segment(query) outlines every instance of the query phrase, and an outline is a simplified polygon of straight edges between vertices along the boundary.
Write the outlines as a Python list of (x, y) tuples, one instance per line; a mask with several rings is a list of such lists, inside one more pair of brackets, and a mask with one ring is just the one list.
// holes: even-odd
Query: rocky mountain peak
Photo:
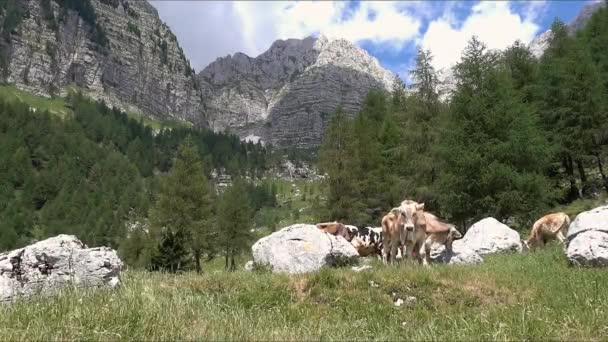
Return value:
[[(589, 4), (583, 7), (576, 17), (568, 24), (569, 33), (574, 34), (585, 26), (595, 12), (606, 6), (606, 2), (602, 1)], [(549, 46), (552, 36), (551, 29), (548, 29), (530, 42), (529, 47), (535, 57), (540, 58), (544, 52)]]
[(265, 52), (254, 58), (238, 53), (215, 60), (196, 76), (206, 96), (210, 125), (216, 131), (229, 131), (249, 140), (267, 142), (284, 147), (310, 147), (318, 145), (330, 115), (339, 105), (348, 113), (355, 113), (369, 90), (376, 88), (390, 90), (396, 76), (382, 67), (377, 60), (365, 51), (347, 40), (320, 36), (301, 39), (276, 40)]

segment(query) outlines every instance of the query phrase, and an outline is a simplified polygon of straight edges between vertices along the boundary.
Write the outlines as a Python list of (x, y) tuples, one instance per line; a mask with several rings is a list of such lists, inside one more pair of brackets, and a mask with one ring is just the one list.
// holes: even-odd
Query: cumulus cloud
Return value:
[[(299, 38), (321, 34), (336, 38), (344, 38), (360, 45), (371, 46), (379, 59), (404, 77), (407, 71), (400, 68), (412, 64), (414, 47), (420, 45), (433, 51), (437, 68), (449, 67), (456, 62), (470, 37), (476, 35), (491, 48), (504, 48), (518, 39), (528, 43), (540, 29), (536, 22), (546, 3), (540, 1), (511, 3), (498, 1), (480, 2), (473, 5), (467, 2), (387, 1), (354, 2), (304, 1), (246, 1), (224, 2), (202, 1), (152, 1), (161, 16), (175, 32), (196, 70), (200, 70), (218, 57), (238, 52), (256, 56), (266, 50), (276, 39)], [(402, 60), (395, 60), (393, 55), (404, 53)]]
[(430, 22), (427, 30), (421, 40), (421, 45), (426, 49), (430, 49), (434, 54), (436, 67), (440, 69), (450, 67), (458, 61), (468, 41), (475, 35), (491, 49), (503, 49), (510, 45), (518, 39), (527, 44), (535, 37), (541, 27), (535, 22), (539, 10), (544, 4), (540, 2), (536, 4), (530, 4), (522, 14), (517, 13), (508, 2), (493, 2), (480, 2), (473, 7), (470, 15), (460, 22), (456, 19), (452, 11), (446, 11), (443, 16)]

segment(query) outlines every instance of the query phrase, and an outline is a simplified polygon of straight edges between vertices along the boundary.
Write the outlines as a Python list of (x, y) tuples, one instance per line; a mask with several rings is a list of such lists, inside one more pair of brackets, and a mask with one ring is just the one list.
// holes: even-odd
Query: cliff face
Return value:
[[(606, 6), (606, 4), (603, 0), (602, 2), (593, 3), (585, 6), (568, 25), (569, 33), (574, 34), (585, 26), (595, 12), (600, 9)], [(549, 29), (538, 36), (529, 44), (529, 48), (535, 57), (540, 58), (549, 46), (552, 36), (551, 30)]]
[(227, 130), (252, 141), (261, 140), (276, 146), (305, 148), (318, 145), (331, 113), (341, 106), (346, 113), (354, 114), (359, 108), (368, 91), (375, 88), (390, 90), (395, 79), (394, 75), (381, 67), (376, 59), (363, 50), (344, 40), (330, 40), (322, 36), (318, 38), (278, 40), (265, 52), (253, 59), (241, 53), (217, 59), (197, 75), (206, 100), (210, 126), (217, 131)]
[[(183, 53), (174, 35), (160, 19), (156, 11), (147, 1), (116, 0), (4, 0), (15, 3), (20, 12), (18, 25), (9, 32), (3, 32), (2, 50), (6, 67), (3, 71), (3, 81), (42, 96), (64, 95), (72, 84), (77, 86), (93, 97), (126, 110), (143, 113), (161, 119), (172, 119), (185, 120), (205, 126), (204, 108), (200, 90), (194, 79), (194, 73)], [(11, 12), (6, 9), (0, 16), (4, 23)]]

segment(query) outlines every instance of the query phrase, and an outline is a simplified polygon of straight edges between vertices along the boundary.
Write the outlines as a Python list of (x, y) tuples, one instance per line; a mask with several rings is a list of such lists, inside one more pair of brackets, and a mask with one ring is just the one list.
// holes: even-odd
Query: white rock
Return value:
[(71, 284), (81, 287), (117, 287), (120, 283), (120, 272), (123, 266), (115, 251), (107, 247), (89, 248), (74, 236), (70, 235), (58, 235), (58, 236), (41, 241), (29, 246), (6, 253), (0, 255), (0, 301), (10, 301), (19, 296), (29, 296), (39, 294), (51, 294), (64, 287)]
[(449, 264), (450, 265), (473, 265), (482, 263), (483, 259), (476, 251), (464, 244), (462, 240), (455, 240), (452, 245), (452, 252), (450, 253), (447, 251), (444, 245), (435, 244), (431, 247), (430, 258), (433, 262)]
[(256, 264), (269, 265), (273, 272), (302, 273), (315, 271), (324, 266), (336, 266), (351, 263), (359, 257), (355, 248), (343, 238), (327, 234), (313, 225), (301, 224), (295, 224), (278, 231), (257, 241), (252, 247), (253, 257)]
[(567, 237), (567, 257), (573, 265), (584, 266), (608, 266), (608, 206), (603, 206), (579, 214), (570, 226)]
[(482, 220), (472, 225), (461, 240), (463, 244), (470, 248), (483, 257), (484, 255), (507, 252), (522, 252), (522, 246), (519, 233), (504, 224), (493, 218), (489, 217)]

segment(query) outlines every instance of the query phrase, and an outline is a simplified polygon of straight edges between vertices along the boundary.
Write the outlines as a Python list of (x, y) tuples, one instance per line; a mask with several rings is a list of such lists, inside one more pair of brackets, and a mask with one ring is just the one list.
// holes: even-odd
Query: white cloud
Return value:
[(464, 48), (471, 37), (475, 35), (491, 49), (503, 49), (510, 45), (518, 39), (525, 43), (529, 43), (536, 35), (540, 28), (535, 22), (539, 10), (544, 4), (540, 3), (530, 5), (520, 14), (513, 10), (508, 2), (490, 1), (477, 3), (472, 9), (472, 13), (460, 24), (453, 16), (453, 11), (447, 10), (442, 17), (431, 22), (421, 41), (423, 47), (432, 51), (435, 57), (435, 66), (440, 69), (450, 67), (458, 61)]
[[(378, 44), (389, 44), (398, 47), (417, 36), (421, 24), (420, 20), (411, 13), (416, 7), (414, 3), (386, 2), (363, 2), (353, 9), (348, 8), (349, 2), (308, 1), (286, 2), (256, 2), (245, 1), (233, 3), (234, 7), (241, 19), (244, 34), (252, 44), (249, 48), (257, 54), (268, 48), (275, 39), (302, 38), (310, 35), (323, 34), (329, 37), (342, 38), (355, 42), (368, 41)], [(344, 13), (352, 10), (347, 19), (343, 19)]]

